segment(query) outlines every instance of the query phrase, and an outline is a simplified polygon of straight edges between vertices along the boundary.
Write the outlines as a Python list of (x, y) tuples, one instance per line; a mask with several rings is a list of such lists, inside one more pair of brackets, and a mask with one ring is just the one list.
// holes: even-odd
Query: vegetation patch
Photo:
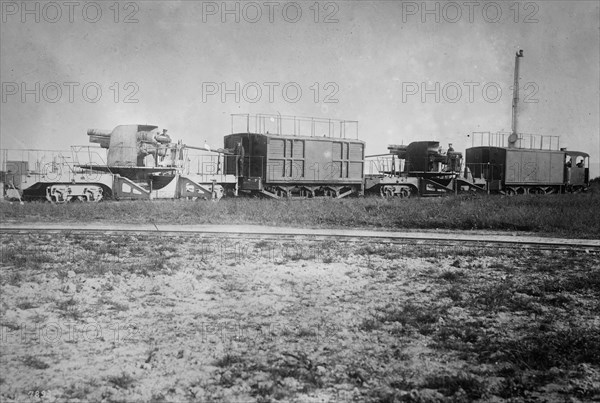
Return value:
[(136, 382), (135, 378), (134, 378), (129, 374), (123, 371), (120, 375), (110, 376), (107, 378), (107, 382), (118, 388), (124, 389), (128, 389), (132, 387)]
[[(558, 195), (524, 195), (509, 197), (500, 195), (462, 196), (451, 196), (439, 198), (413, 198), (406, 200), (385, 200), (378, 197), (353, 198), (337, 200), (333, 199), (271, 200), (248, 198), (237, 198), (223, 199), (218, 203), (205, 202), (197, 203), (182, 200), (132, 201), (89, 203), (70, 203), (58, 206), (47, 203), (28, 203), (24, 205), (5, 203), (0, 204), (0, 219), (7, 221), (95, 222), (99, 217), (119, 223), (147, 223), (149, 215), (156, 224), (256, 224), (281, 226), (341, 228), (345, 227), (360, 228), (474, 230), (488, 230), (528, 232), (577, 238), (598, 238), (600, 234), (600, 193), (596, 189), (587, 193)], [(106, 253), (111, 254), (117, 253), (114, 246), (107, 246)]]

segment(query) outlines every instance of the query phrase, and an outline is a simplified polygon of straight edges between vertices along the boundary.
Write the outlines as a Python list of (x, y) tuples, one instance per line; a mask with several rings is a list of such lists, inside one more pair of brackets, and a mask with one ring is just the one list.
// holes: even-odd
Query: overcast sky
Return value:
[(0, 44), (1, 97), (1, 148), (67, 149), (72, 144), (87, 144), (87, 128), (111, 129), (119, 124), (146, 123), (168, 129), (173, 138), (192, 145), (222, 146), (222, 137), (229, 133), (231, 113), (265, 113), (359, 120), (359, 137), (367, 143), (367, 154), (385, 153), (387, 145), (420, 140), (439, 140), (445, 148), (450, 141), (458, 151), (472, 143), (467, 135), (474, 131), (510, 130), (514, 56), (517, 49), (525, 50), (521, 65), (521, 101), (519, 128), (520, 132), (560, 136), (561, 146), (591, 153), (593, 176), (599, 176), (600, 146), (600, 17), (598, 1), (468, 2), (349, 1), (249, 2), (153, 1), (119, 2), (80, 2), (74, 6), (67, 2), (3, 2)]

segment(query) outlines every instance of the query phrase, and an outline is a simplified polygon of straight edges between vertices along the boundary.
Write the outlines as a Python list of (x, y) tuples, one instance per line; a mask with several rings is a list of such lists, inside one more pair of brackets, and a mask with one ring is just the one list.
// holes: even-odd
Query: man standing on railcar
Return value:
[(234, 151), (235, 156), (236, 155), (238, 170), (238, 176), (244, 176), (244, 166), (243, 162), (244, 162), (245, 151), (241, 140), (236, 144)]

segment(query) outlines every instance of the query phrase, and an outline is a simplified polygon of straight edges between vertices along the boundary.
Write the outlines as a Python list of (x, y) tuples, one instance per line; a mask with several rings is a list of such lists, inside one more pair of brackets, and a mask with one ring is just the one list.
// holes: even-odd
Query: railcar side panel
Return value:
[[(357, 140), (294, 136), (285, 136), (269, 134), (245, 133), (238, 133), (225, 136), (224, 147), (233, 151), (237, 143), (241, 141), (245, 151), (244, 164), (244, 176), (251, 177), (262, 177), (265, 183), (286, 185), (295, 184), (314, 185), (325, 184), (362, 184), (364, 177), (364, 142)], [(234, 164), (227, 164), (226, 169), (228, 174), (235, 174), (236, 168)]]
[(484, 178), (488, 181), (501, 181), (504, 176), (504, 170), (506, 155), (506, 149), (497, 147), (473, 147), (466, 149), (465, 157), (465, 163), (471, 172), (473, 177)]
[(301, 180), (306, 179), (305, 149), (306, 142), (302, 139), (274, 138), (266, 138), (267, 149), (266, 147), (266, 159), (267, 163), (266, 178), (269, 182), (275, 182), (292, 180), (296, 179)]
[(506, 170), (505, 185), (528, 184), (553, 185), (559, 185), (563, 183), (564, 179), (564, 152), (556, 151), (530, 150), (516, 149), (506, 149)]

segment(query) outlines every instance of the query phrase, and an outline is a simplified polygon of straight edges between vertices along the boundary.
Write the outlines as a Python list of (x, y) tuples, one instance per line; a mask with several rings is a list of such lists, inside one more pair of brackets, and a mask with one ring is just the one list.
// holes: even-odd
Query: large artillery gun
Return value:
[[(174, 142), (166, 129), (160, 130), (156, 125), (119, 125), (111, 131), (95, 129), (91, 129), (87, 132), (90, 142), (99, 144), (101, 148), (107, 149), (106, 166), (79, 164), (79, 168), (95, 170), (113, 175), (112, 197), (118, 199), (170, 198), (177, 199), (182, 198), (219, 200), (225, 192), (226, 188), (235, 188), (236, 180), (234, 176), (224, 174), (223, 165), (227, 164), (229, 151), (221, 149), (214, 150), (206, 144), (202, 146), (192, 146), (184, 144), (181, 140)], [(200, 154), (191, 151), (204, 151)]]
[(100, 146), (73, 146), (70, 159), (62, 154), (52, 157), (52, 163), (36, 171), (28, 168), (38, 164), (27, 161), (8, 161), (8, 165), (21, 167), (8, 175), (5, 182), (12, 192), (25, 200), (46, 200), (58, 203), (73, 201), (96, 202), (106, 199), (201, 199), (219, 200), (228, 189), (236, 193), (236, 176), (223, 174), (225, 166), (233, 157), (228, 150), (213, 149), (209, 146), (189, 146), (180, 141), (174, 142), (166, 130), (159, 130), (158, 126), (133, 124), (116, 126), (113, 130), (88, 129), (89, 141)]
[(463, 180), (461, 175), (462, 153), (454, 151), (451, 143), (446, 151), (442, 150), (438, 141), (416, 141), (406, 145), (389, 145), (387, 154), (367, 156), (371, 165), (369, 167), (371, 172), (365, 176), (365, 190), (371, 193), (378, 193), (383, 197), (394, 197), (407, 198), (414, 195), (427, 196), (439, 196), (445, 194), (457, 192), (475, 186)]

